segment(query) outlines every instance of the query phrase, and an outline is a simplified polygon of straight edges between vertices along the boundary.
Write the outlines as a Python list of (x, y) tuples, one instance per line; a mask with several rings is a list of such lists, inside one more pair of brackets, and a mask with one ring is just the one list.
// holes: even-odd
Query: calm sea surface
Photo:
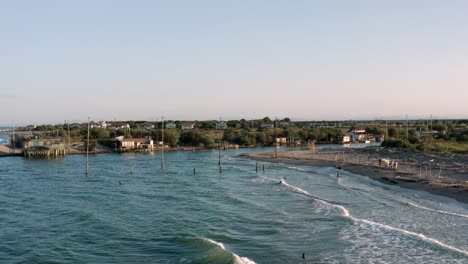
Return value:
[[(256, 162), (234, 157), (239, 153), (256, 150), (223, 151), (221, 174), (218, 165), (218, 152), (166, 152), (166, 166), (163, 172), (160, 167), (160, 154), (106, 154), (90, 156), (90, 175), (85, 175), (85, 156), (76, 155), (50, 160), (24, 159), (20, 157), (0, 158), (0, 263), (331, 263), (468, 263), (468, 206), (450, 199), (382, 184), (359, 175), (343, 172), (337, 181), (335, 168), (304, 167), (265, 163), (265, 173), (261, 162), (258, 175), (255, 170)], [(282, 185), (278, 182), (283, 176), (287, 179)], [(305, 252), (306, 261), (300, 259)]]

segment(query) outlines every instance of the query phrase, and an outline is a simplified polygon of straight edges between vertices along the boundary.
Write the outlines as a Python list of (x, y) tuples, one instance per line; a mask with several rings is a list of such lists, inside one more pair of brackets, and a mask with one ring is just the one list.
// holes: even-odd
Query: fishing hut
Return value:
[(65, 144), (61, 143), (59, 139), (34, 139), (32, 140), (28, 140), (23, 143), (23, 151), (24, 157), (39, 157), (37, 158), (46, 157), (56, 157), (65, 155)]

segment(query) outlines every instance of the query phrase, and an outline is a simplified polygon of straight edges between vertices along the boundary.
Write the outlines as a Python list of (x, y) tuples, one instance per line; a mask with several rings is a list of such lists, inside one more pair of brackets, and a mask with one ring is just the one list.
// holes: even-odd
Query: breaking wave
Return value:
[(409, 202), (407, 204), (421, 209), (435, 212), (443, 214), (451, 215), (466, 218), (468, 218), (468, 215), (462, 214), (440, 210), (430, 208), (422, 206)]
[[(288, 184), (283, 178), (280, 183), (290, 188), (296, 192), (311, 197), (319, 202), (326, 204), (330, 206), (341, 210), (343, 217), (349, 219), (353, 221), (362, 223), (383, 229), (393, 231), (395, 231), (408, 236), (414, 237), (423, 241), (431, 244), (463, 255), (468, 256), (468, 251), (463, 250), (446, 244), (438, 240), (428, 237), (423, 234), (414, 232), (384, 224), (376, 222), (370, 220), (357, 218), (351, 215), (349, 211), (343, 206), (336, 204), (330, 202), (320, 197), (315, 196), (304, 190), (298, 187)], [(408, 203), (414, 206), (424, 209), (458, 216), (467, 217), (466, 215), (459, 214), (438, 210), (428, 208), (410, 203)]]
[(217, 246), (226, 252), (231, 253), (234, 259), (234, 263), (239, 264), (255, 264), (257, 263), (253, 261), (246, 257), (241, 257), (234, 253), (227, 250), (223, 243), (218, 242), (207, 238), (202, 238), (203, 240), (208, 242), (212, 244)]

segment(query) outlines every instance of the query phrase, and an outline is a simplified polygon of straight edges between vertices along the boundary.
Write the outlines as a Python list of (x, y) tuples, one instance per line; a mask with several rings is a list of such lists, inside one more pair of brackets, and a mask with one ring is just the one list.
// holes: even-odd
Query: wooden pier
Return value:
[(23, 153), (24, 157), (30, 158), (33, 157), (33, 158), (54, 157), (65, 156), (65, 148), (63, 144), (59, 144), (51, 147), (40, 146), (36, 147), (30, 147), (24, 148)]

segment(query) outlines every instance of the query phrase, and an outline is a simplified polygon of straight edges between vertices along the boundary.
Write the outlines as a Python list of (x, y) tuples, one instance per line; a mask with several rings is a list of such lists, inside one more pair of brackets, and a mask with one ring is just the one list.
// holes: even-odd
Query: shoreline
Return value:
[(338, 160), (322, 159), (315, 157), (309, 157), (312, 155), (305, 155), (313, 151), (284, 151), (278, 152), (278, 157), (274, 159), (273, 152), (260, 152), (239, 154), (239, 157), (246, 158), (259, 161), (290, 164), (305, 166), (330, 167), (334, 167), (341, 166), (342, 169), (357, 175), (361, 175), (386, 184), (393, 185), (397, 185), (403, 188), (424, 191), (437, 195), (451, 198), (463, 203), (468, 204), (468, 184), (456, 182), (444, 182), (420, 178), (413, 173), (405, 172), (401, 170), (392, 170), (379, 167), (378, 164), (355, 164)]

